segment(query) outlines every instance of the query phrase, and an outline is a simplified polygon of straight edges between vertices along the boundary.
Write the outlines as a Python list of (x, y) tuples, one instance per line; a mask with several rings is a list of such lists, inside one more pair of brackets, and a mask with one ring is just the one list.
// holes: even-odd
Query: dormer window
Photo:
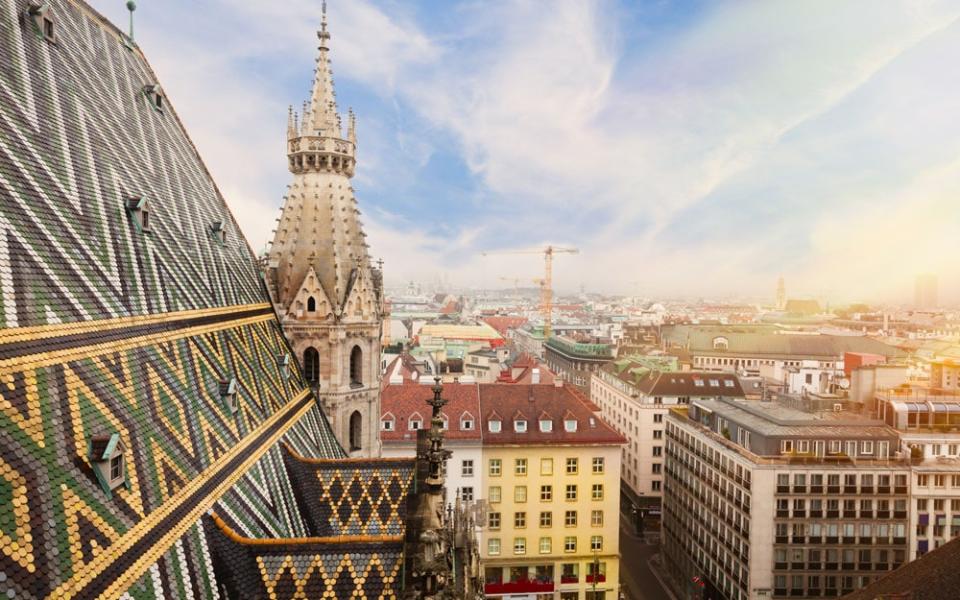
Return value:
[(463, 431), (472, 431), (474, 428), (474, 422), (471, 416), (467, 415), (462, 415), (460, 422), (460, 429)]
[(539, 425), (540, 431), (546, 433), (552, 432), (553, 425), (553, 421), (549, 419), (539, 419)]
[(46, 40), (50, 42), (55, 42), (55, 26), (53, 13), (49, 4), (36, 2), (31, 2), (27, 10), (27, 15), (38, 38)]
[(220, 398), (223, 403), (229, 410), (231, 414), (236, 413), (238, 406), (238, 381), (234, 378), (227, 380), (221, 380), (218, 385)]
[(89, 442), (89, 458), (94, 468), (94, 473), (102, 488), (108, 497), (112, 497), (112, 491), (118, 487), (126, 484), (125, 448), (118, 432), (111, 435), (94, 436)]
[(514, 426), (515, 432), (520, 433), (525, 433), (527, 430), (527, 420), (518, 419), (514, 421)]
[(697, 387), (703, 387), (704, 385), (704, 381), (701, 379), (695, 379), (694, 381), (694, 385)]
[(381, 422), (381, 427), (382, 431), (394, 431), (394, 427), (395, 423), (393, 419), (384, 417)]
[(715, 379), (710, 379), (709, 383), (711, 387), (718, 387), (719, 385), (719, 380)]
[(165, 101), (164, 97), (164, 93), (160, 86), (156, 84), (148, 84), (143, 87), (143, 92), (151, 107), (157, 111), (163, 113)]
[(566, 432), (576, 432), (578, 423), (576, 419), (564, 419), (564, 428)]
[(408, 429), (416, 431), (422, 428), (422, 416), (417, 413), (410, 416), (408, 420)]
[(209, 229), (211, 237), (219, 244), (222, 246), (226, 244), (227, 234), (225, 224), (221, 221), (216, 221), (211, 224)]
[(147, 200), (143, 197), (132, 196), (127, 198), (124, 202), (124, 207), (129, 219), (132, 221), (139, 232), (145, 232), (149, 231), (149, 206)]
[(290, 374), (290, 366), (291, 358), (289, 353), (285, 353), (278, 356), (278, 367), (281, 373), (284, 378), (288, 378)]
[(501, 431), (502, 423), (499, 419), (491, 419), (488, 423), (488, 427), (490, 432), (494, 433), (498, 433)]

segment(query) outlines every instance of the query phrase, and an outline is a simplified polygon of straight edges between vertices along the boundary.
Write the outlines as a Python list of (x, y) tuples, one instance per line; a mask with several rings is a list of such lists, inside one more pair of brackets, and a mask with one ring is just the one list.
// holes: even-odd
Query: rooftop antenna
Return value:
[(129, 28), (128, 37), (130, 44), (134, 44), (134, 13), (136, 9), (136, 4), (134, 0), (128, 0), (126, 3), (126, 7), (129, 12)]

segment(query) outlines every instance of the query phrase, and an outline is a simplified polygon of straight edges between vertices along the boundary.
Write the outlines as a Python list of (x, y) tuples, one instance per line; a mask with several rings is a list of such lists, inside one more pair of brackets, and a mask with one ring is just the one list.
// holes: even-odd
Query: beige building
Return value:
[(577, 395), (562, 385), (481, 385), (483, 452), (482, 464), (487, 518), (479, 540), (486, 598), (529, 598), (567, 600), (601, 598), (616, 599), (619, 588), (619, 497), (620, 450), (625, 440), (592, 412), (591, 408)]
[(320, 43), (311, 98), (300, 116), (290, 111), (287, 130), (288, 167), (293, 176), (265, 263), (268, 288), (285, 333), (309, 382), (315, 388), (340, 444), (353, 456), (379, 456), (378, 428), (380, 420), (379, 397), (381, 333), (383, 308), (382, 271), (372, 266), (350, 179), (354, 176), (357, 139), (354, 114), (349, 114), (347, 133), (343, 133), (336, 103), (328, 55), (330, 38), (325, 21), (318, 35)]

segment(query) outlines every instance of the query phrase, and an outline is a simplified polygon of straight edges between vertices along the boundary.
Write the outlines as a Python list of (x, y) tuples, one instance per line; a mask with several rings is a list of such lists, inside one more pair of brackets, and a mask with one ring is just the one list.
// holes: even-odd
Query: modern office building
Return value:
[(896, 455), (898, 440), (897, 432), (880, 422), (832, 412), (811, 414), (777, 403), (719, 400), (692, 400), (689, 406), (673, 407), (667, 418), (663, 529), (664, 555), (672, 575), (686, 586), (696, 586), (704, 598), (744, 599), (837, 597), (863, 587), (907, 561), (910, 487), (910, 463)]

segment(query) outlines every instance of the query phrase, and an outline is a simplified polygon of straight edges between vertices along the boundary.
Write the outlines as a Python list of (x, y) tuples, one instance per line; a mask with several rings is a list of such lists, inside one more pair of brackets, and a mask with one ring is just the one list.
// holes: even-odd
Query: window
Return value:
[(553, 458), (542, 458), (540, 464), (541, 464), (540, 471), (541, 475), (553, 475)]
[(490, 486), (488, 496), (490, 503), (497, 503), (501, 502), (501, 486)]
[(349, 443), (350, 451), (356, 451), (361, 449), (362, 443), (362, 414), (358, 411), (354, 411), (349, 418)]
[(544, 528), (552, 527), (552, 511), (541, 511), (539, 517), (539, 521), (540, 527), (546, 527)]
[(489, 466), (489, 475), (494, 477), (498, 477), (501, 475), (502, 463), (501, 459), (490, 459), (488, 464)]
[(540, 500), (545, 502), (552, 501), (552, 485), (542, 485), (540, 489)]
[(488, 428), (491, 433), (499, 433), (501, 430), (501, 421), (497, 419), (492, 419), (488, 421)]
[(515, 496), (514, 501), (518, 503), (523, 503), (527, 501), (527, 486), (515, 486)]
[(381, 423), (381, 427), (383, 431), (394, 431), (394, 421), (391, 419), (383, 419)]
[(577, 432), (577, 421), (574, 419), (568, 419), (564, 421), (564, 427), (566, 432)]
[(124, 458), (123, 454), (118, 453), (113, 455), (110, 460), (110, 481), (111, 485), (118, 482), (122, 482), (123, 476), (123, 472)]
[(473, 425), (474, 423), (472, 419), (467, 417), (463, 417), (460, 422), (460, 426), (461, 430), (468, 431), (473, 430)]
[(654, 474), (661, 474), (662, 470), (662, 464), (660, 463), (653, 463), (651, 466), (653, 475)]
[(227, 380), (221, 380), (218, 385), (219, 393), (222, 401), (231, 413), (235, 413), (238, 408), (237, 395), (238, 397), (238, 381), (234, 378)]
[(573, 484), (566, 486), (565, 495), (567, 501), (575, 501), (577, 498), (577, 485)]
[(461, 473), (463, 477), (472, 477), (474, 473), (474, 461), (470, 459), (465, 459), (461, 461)]
[(566, 474), (577, 474), (578, 470), (578, 458), (566, 458)]
[(139, 232), (149, 232), (149, 208), (147, 200), (142, 197), (128, 197), (124, 203), (128, 217), (132, 221)]
[(602, 500), (604, 495), (603, 490), (603, 484), (593, 484), (591, 494), (592, 492), (592, 500)]
[(565, 526), (570, 527), (575, 527), (577, 524), (577, 511), (567, 510), (569, 511), (565, 511), (564, 522)]
[(661, 457), (662, 455), (662, 446), (653, 446), (652, 451), (652, 455), (655, 457)]
[(574, 536), (566, 536), (564, 539), (564, 552), (571, 553), (576, 552), (577, 546), (577, 538)]
[(50, 42), (56, 42), (53, 13), (48, 4), (44, 3), (43, 4), (31, 3), (28, 8), (27, 14), (31, 19), (34, 31), (38, 38), (44, 39)]
[(658, 424), (663, 422), (663, 415), (661, 414), (654, 414), (653, 417), (653, 422)]
[(781, 440), (781, 452), (784, 453), (793, 452), (793, 440)]
[(546, 433), (552, 432), (553, 421), (549, 419), (540, 419), (539, 422), (540, 431)]
[(501, 512), (489, 512), (488, 515), (488, 529), (499, 529), (501, 526)]
[(514, 513), (514, 528), (526, 528), (526, 513), (522, 511)]
[(591, 526), (603, 526), (603, 510), (592, 510), (591, 513)]
[(654, 430), (653, 433), (653, 439), (657, 440), (661, 440), (663, 436), (663, 431), (661, 430)]
[(521, 476), (525, 476), (527, 473), (527, 459), (523, 458), (515, 459), (515, 475)]
[(216, 221), (211, 223), (208, 230), (211, 237), (218, 245), (223, 246), (226, 244), (227, 238), (227, 232), (226, 227), (223, 221)]
[(661, 481), (656, 480), (651, 482), (651, 491), (657, 492), (661, 491), (661, 485), (662, 485)]
[(514, 539), (514, 554), (521, 555), (526, 553), (526, 538), (519, 537)]
[(354, 388), (363, 386), (363, 353), (360, 346), (356, 345), (351, 349), (349, 368), (350, 386)]
[(472, 502), (474, 498), (474, 492), (472, 486), (466, 486), (461, 489), (461, 501), (466, 502)]
[(541, 554), (548, 554), (552, 552), (552, 538), (548, 537), (541, 537), (539, 544), (539, 550)]
[(308, 383), (313, 384), (317, 384), (319, 381), (319, 364), (320, 366), (319, 354), (316, 348), (312, 347), (308, 347), (304, 352), (303, 358), (304, 364), (304, 375)]
[(527, 430), (527, 420), (514, 420), (514, 426), (515, 432), (520, 433), (525, 433)]
[(419, 415), (414, 415), (409, 418), (408, 423), (408, 430), (418, 430), (422, 428), (422, 421)]
[(151, 107), (158, 112), (163, 112), (165, 99), (162, 89), (159, 85), (153, 84), (147, 84), (142, 89), (144, 95)]
[(595, 474), (599, 474), (604, 473), (604, 457), (594, 457), (592, 460), (592, 472)]
[(501, 551), (501, 542), (499, 538), (489, 538), (488, 541), (488, 555), (499, 555)]
[(307, 304), (307, 312), (316, 312), (316, 299), (312, 296), (311, 295), (308, 299)]
[(861, 447), (861, 453), (869, 455), (869, 454), (873, 454), (874, 450), (874, 445), (873, 441), (863, 441)]
[(591, 551), (603, 551), (603, 540), (602, 536), (596, 535), (591, 537)]

